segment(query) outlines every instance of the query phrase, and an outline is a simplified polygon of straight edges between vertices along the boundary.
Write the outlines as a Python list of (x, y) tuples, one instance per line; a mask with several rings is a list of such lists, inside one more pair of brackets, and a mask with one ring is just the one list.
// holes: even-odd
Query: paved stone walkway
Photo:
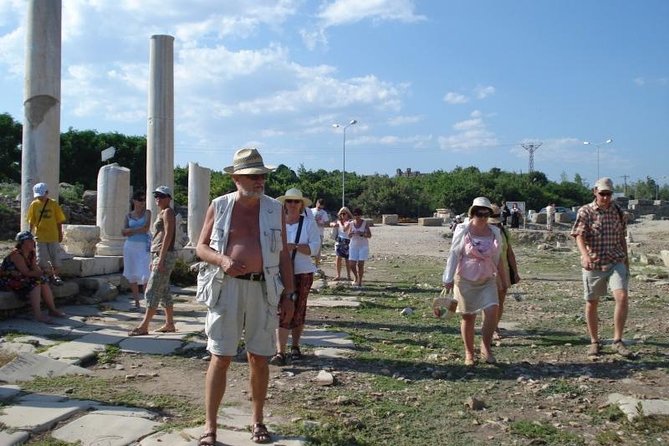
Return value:
[[(204, 343), (187, 341), (189, 336), (203, 331), (205, 311), (203, 306), (179, 303), (180, 310), (175, 317), (177, 333), (127, 337), (128, 330), (137, 325), (142, 314), (132, 310), (128, 295), (121, 295), (114, 301), (103, 304), (106, 308), (90, 305), (78, 305), (62, 307), (69, 317), (56, 319), (49, 325), (18, 317), (0, 322), (0, 333), (21, 333), (21, 335), (0, 339), (0, 353), (17, 354), (16, 358), (0, 370), (0, 401), (4, 406), (0, 412), (0, 445), (19, 445), (28, 441), (32, 435), (49, 431), (53, 438), (67, 442), (81, 442), (82, 446), (115, 446), (128, 445), (151, 446), (185, 446), (196, 445), (202, 426), (171, 432), (160, 432), (161, 421), (155, 412), (131, 407), (109, 406), (98, 402), (70, 399), (66, 397), (24, 392), (16, 383), (38, 377), (70, 375), (91, 375), (91, 371), (79, 366), (88, 363), (108, 345), (117, 345), (122, 351), (143, 354), (169, 355), (182, 348), (204, 347)], [(241, 446), (254, 444), (246, 427), (251, 414), (234, 407), (222, 407), (219, 413), (219, 445)], [(349, 355), (354, 344), (344, 334), (306, 328), (302, 344), (315, 347), (315, 356), (327, 358), (337, 358)], [(309, 298), (315, 306), (354, 306), (358, 302), (331, 296), (323, 298), (316, 294)], [(274, 445), (295, 446), (304, 444), (304, 439), (274, 436)], [(162, 320), (162, 315), (157, 315), (152, 323), (153, 330)], [(193, 294), (191, 289), (177, 290), (182, 294)], [(267, 424), (277, 423), (270, 414), (267, 418)]]

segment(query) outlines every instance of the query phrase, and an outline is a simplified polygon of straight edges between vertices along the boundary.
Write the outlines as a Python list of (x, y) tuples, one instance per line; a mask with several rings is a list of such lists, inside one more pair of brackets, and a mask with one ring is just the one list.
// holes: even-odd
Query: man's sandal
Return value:
[(251, 440), (256, 443), (262, 444), (271, 442), (271, 437), (269, 432), (265, 424), (259, 423), (255, 423), (252, 427), (252, 433)]
[(599, 342), (591, 342), (588, 348), (587, 355), (588, 357), (593, 358), (597, 358), (600, 354), (600, 346)]
[(284, 353), (278, 352), (269, 360), (270, 365), (271, 364), (277, 366), (285, 366), (286, 364), (286, 356)]
[(148, 330), (144, 329), (139, 328), (141, 327), (137, 327), (128, 332), (128, 336), (141, 336), (148, 335)]
[(297, 346), (292, 346), (291, 348), (291, 352), (290, 354), (291, 360), (301, 360), (302, 358), (302, 354), (299, 347)]
[(198, 443), (198, 446), (216, 446), (216, 432), (206, 432), (200, 436)]

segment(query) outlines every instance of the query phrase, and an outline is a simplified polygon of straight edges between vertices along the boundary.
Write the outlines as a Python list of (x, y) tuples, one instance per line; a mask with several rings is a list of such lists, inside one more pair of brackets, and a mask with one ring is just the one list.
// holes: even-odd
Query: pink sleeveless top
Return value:
[(493, 234), (489, 237), (472, 237), (471, 233), (467, 232), (464, 239), (464, 249), (458, 265), (458, 274), (464, 279), (478, 282), (493, 277), (496, 273), (497, 268), (493, 260), (499, 252), (500, 247)]

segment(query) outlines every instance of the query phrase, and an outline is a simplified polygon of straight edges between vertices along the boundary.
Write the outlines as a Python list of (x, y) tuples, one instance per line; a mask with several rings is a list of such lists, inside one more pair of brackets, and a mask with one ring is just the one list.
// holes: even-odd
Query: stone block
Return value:
[(566, 213), (556, 213), (555, 217), (555, 221), (558, 223), (571, 223), (572, 220), (571, 220), (570, 216)]
[(62, 276), (85, 277), (117, 273), (121, 272), (123, 264), (123, 260), (122, 256), (98, 256), (94, 257), (75, 257), (71, 259), (63, 261), (61, 272)]
[(399, 220), (398, 214), (383, 214), (382, 217), (382, 224), (387, 225), (397, 225)]
[[(23, 300), (17, 297), (15, 293), (11, 291), (0, 291), (0, 310), (17, 310), (29, 306), (28, 300)], [(57, 303), (61, 300), (68, 300), (79, 294), (79, 286), (75, 281), (65, 280), (62, 286), (51, 286), (52, 291)]]
[(443, 218), (428, 217), (418, 218), (418, 225), (421, 226), (442, 226), (443, 222)]
[(660, 253), (662, 260), (665, 266), (665, 267), (669, 268), (669, 250), (661, 250)]
[(533, 223), (540, 224), (546, 224), (547, 220), (547, 214), (545, 213), (535, 213), (531, 215), (531, 220)]
[(96, 251), (96, 245), (100, 240), (100, 227), (91, 225), (63, 225), (63, 240), (62, 245), (66, 252), (72, 256), (93, 257)]

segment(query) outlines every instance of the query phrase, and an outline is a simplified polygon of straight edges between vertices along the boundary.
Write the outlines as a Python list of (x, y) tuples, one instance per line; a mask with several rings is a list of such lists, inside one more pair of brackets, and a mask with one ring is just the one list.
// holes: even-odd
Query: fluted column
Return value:
[(187, 223), (189, 242), (187, 246), (192, 247), (196, 247), (205, 218), (209, 203), (211, 171), (209, 168), (204, 168), (193, 162), (189, 162), (188, 179), (188, 221)]
[(150, 193), (158, 186), (165, 185), (174, 190), (174, 79), (173, 56), (174, 37), (167, 35), (152, 35), (150, 41), (149, 84), (147, 137), (147, 161), (146, 170), (147, 192), (147, 208), (156, 216), (158, 208)]

